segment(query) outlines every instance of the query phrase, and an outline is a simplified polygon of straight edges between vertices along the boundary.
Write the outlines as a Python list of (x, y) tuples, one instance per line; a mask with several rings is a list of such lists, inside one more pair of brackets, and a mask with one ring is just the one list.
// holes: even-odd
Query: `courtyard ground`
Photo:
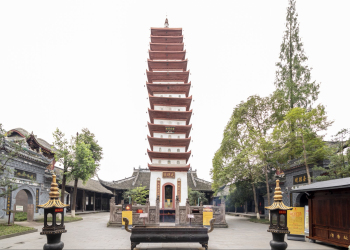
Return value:
[[(96, 214), (88, 214), (80, 215), (84, 220), (65, 224), (68, 232), (62, 235), (62, 240), (65, 246), (64, 249), (130, 249), (130, 234), (120, 228), (106, 228), (109, 217), (109, 213), (100, 213)], [(268, 225), (250, 222), (247, 218), (227, 216), (227, 222), (230, 228), (216, 228), (213, 232), (209, 234), (209, 249), (270, 249), (269, 242), (272, 238), (271, 233), (266, 232)], [(17, 224), (38, 228), (39, 232), (24, 235), (0, 240), (0, 249), (41, 249), (46, 242), (46, 237), (39, 234), (43, 225), (42, 223), (17, 222)], [(154, 243), (150, 244), (146, 243), (142, 243), (135, 249), (203, 249), (199, 243)], [(288, 246), (288, 250), (295, 249), (340, 249), (319, 242), (315, 243), (295, 241), (291, 241), (287, 240)]]

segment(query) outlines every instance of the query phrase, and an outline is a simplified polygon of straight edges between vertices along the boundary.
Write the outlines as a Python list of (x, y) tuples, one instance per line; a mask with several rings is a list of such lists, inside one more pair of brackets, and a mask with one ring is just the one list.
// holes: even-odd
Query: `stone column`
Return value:
[(222, 223), (225, 223), (226, 224), (225, 209), (225, 200), (226, 199), (222, 198), (220, 208), (221, 206), (220, 210), (221, 208), (222, 219)]
[(189, 202), (189, 200), (187, 197), (186, 202), (186, 224), (190, 224), (190, 219), (188, 218), (188, 214), (191, 214), (191, 210)]
[(180, 204), (178, 196), (176, 196), (176, 200), (175, 211), (175, 225), (179, 225), (180, 223), (180, 215), (179, 202)]
[(85, 200), (86, 198), (85, 197), (86, 193), (85, 195), (85, 190), (82, 190), (83, 194), (82, 195), (82, 212), (84, 212), (86, 207), (86, 205), (84, 204), (86, 204)]
[(101, 195), (101, 205), (100, 209), (102, 212), (102, 192)]
[(159, 218), (160, 220), (159, 215), (160, 217), (159, 212), (159, 207), (160, 203), (159, 196), (157, 196), (156, 203), (156, 214), (155, 223), (158, 224), (159, 224)]
[(32, 222), (34, 219), (34, 204), (28, 204), (27, 207), (27, 220), (28, 222)]
[(149, 219), (150, 213), (149, 215), (150, 209), (149, 210), (150, 207), (149, 198), (147, 198), (146, 201), (145, 207), (146, 205), (145, 209), (145, 213), (149, 214), (148, 215), (146, 219), (145, 220), (145, 224), (148, 224), (149, 223)]
[(93, 201), (93, 211), (95, 211), (96, 207), (96, 192), (94, 192)]
[(115, 199), (113, 196), (110, 200), (110, 222), (114, 222), (114, 216), (116, 209), (115, 203)]

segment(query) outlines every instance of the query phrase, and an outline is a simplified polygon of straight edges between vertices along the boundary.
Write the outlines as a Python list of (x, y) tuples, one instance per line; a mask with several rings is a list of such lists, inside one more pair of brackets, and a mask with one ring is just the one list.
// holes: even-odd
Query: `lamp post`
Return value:
[(286, 233), (289, 233), (287, 225), (287, 210), (291, 210), (294, 209), (283, 204), (282, 198), (282, 194), (281, 189), (279, 186), (279, 180), (276, 180), (276, 185), (274, 199), (274, 203), (270, 206), (264, 208), (269, 209), (271, 214), (269, 230), (267, 231), (272, 233), (273, 238), (270, 242), (271, 250), (285, 250), (288, 246), (284, 239)]
[(201, 197), (198, 197), (198, 206), (200, 206), (199, 200), (200, 202)]
[[(64, 224), (64, 208), (70, 206), (62, 203), (59, 199), (58, 185), (56, 182), (56, 176), (54, 173), (52, 176), (52, 181), (49, 196), (50, 198), (48, 202), (42, 205), (39, 205), (36, 207), (44, 209), (44, 226), (42, 230), (41, 235), (47, 235), (47, 242), (42, 249), (46, 250), (62, 250), (65, 244), (61, 240), (61, 234), (66, 232)], [(52, 224), (48, 225), (47, 219), (49, 214), (53, 215), (52, 216)], [(57, 223), (57, 214), (61, 214), (61, 219), (60, 223)]]

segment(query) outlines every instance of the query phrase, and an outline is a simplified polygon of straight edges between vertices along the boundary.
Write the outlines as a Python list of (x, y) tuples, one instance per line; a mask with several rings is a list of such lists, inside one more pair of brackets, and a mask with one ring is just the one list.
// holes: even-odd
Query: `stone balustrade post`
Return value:
[(159, 207), (160, 203), (159, 196), (157, 196), (156, 203), (156, 215), (155, 222), (158, 226), (159, 222), (159, 218), (160, 220), (159, 215)]
[(175, 225), (179, 225), (180, 223), (180, 207), (179, 209), (180, 202), (178, 196), (176, 196), (176, 200), (175, 213)]

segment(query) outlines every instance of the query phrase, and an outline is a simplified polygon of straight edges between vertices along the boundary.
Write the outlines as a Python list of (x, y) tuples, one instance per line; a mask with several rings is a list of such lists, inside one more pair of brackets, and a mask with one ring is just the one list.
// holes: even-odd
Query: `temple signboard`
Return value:
[[(305, 174), (297, 175), (293, 176), (293, 185), (303, 184), (307, 184), (308, 182), (308, 180), (307, 173), (303, 173)], [(312, 178), (312, 173), (310, 173), (310, 178)]]
[(177, 181), (177, 195), (180, 203), (181, 201), (181, 180), (180, 177)]
[(171, 171), (172, 172), (169, 171), (165, 171), (167, 172), (163, 172), (163, 178), (175, 178), (175, 172)]
[(15, 169), (14, 176), (18, 178), (26, 179), (31, 180), (36, 180), (36, 174), (34, 173), (28, 172), (23, 170)]
[(160, 178), (157, 178), (157, 197), (160, 197), (160, 188), (161, 182)]

